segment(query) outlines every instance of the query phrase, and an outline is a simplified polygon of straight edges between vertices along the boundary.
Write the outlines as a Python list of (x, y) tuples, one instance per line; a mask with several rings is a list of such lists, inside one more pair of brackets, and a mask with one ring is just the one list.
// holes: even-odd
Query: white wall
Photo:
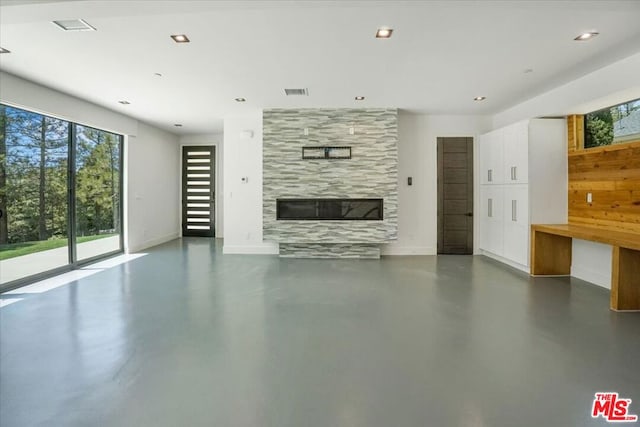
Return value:
[(612, 258), (612, 246), (593, 242), (576, 239), (572, 239), (572, 257), (571, 276), (584, 280), (609, 289), (611, 288)]
[(178, 137), (145, 124), (135, 119), (4, 72), (0, 72), (0, 101), (13, 106), (74, 122), (125, 135), (125, 168), (124, 211), (125, 251), (137, 251), (174, 238), (178, 236), (176, 200), (178, 200), (179, 173), (177, 155)]
[[(224, 240), (223, 253), (228, 254), (235, 253), (278, 254), (278, 245), (270, 242), (263, 242), (262, 236), (262, 112), (258, 111), (247, 115), (224, 118), (224, 144), (223, 171), (224, 193)], [(253, 131), (253, 137), (244, 136), (244, 131)]]
[(3, 103), (65, 120), (106, 130), (125, 135), (136, 135), (138, 126), (138, 120), (132, 118), (83, 100), (23, 79), (8, 73), (0, 71), (0, 98)]
[[(178, 157), (179, 167), (179, 176), (182, 176), (181, 170), (182, 164), (182, 147), (187, 146), (204, 145), (215, 146), (215, 202), (214, 206), (215, 214), (215, 238), (224, 238), (224, 196), (223, 163), (224, 151), (223, 140), (224, 136), (221, 132), (220, 134), (186, 135), (180, 138)], [(178, 199), (178, 214), (179, 228), (182, 224), (182, 211), (181, 207), (182, 199), (182, 185), (180, 185)]]
[[(399, 141), (398, 146), (399, 168), (398, 241), (383, 246), (382, 255), (432, 255), (437, 253), (437, 137), (450, 137), (471, 136), (476, 142), (476, 136), (489, 130), (491, 123), (490, 116), (430, 115), (416, 114), (400, 111), (398, 126)], [(408, 187), (407, 177), (412, 177), (413, 185)]]
[(498, 128), (521, 120), (544, 116), (562, 116), (572, 114), (581, 114), (634, 99), (640, 98), (640, 52), (629, 57), (593, 72), (559, 87), (500, 112), (493, 117), (493, 127)]
[(126, 145), (126, 176), (125, 180), (127, 184), (126, 227), (125, 233), (126, 237), (125, 249), (129, 252), (135, 252), (180, 237), (179, 212), (179, 202), (180, 172), (177, 153), (178, 137), (174, 135), (140, 122), (137, 136), (130, 136)]

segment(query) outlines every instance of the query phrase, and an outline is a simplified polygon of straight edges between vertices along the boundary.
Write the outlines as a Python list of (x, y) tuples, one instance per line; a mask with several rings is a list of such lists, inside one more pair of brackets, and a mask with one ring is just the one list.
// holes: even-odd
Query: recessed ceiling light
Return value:
[(576, 41), (584, 41), (589, 40), (598, 35), (600, 34), (597, 32), (585, 32), (573, 39)]
[(363, 96), (357, 96), (356, 95), (355, 100), (360, 101), (364, 100), (366, 98)]
[(478, 96), (474, 98), (474, 101), (482, 101), (486, 99), (486, 97), (484, 96)]
[(178, 123), (173, 125), (176, 127), (182, 127), (183, 125)]
[(63, 20), (51, 21), (60, 28), (66, 31), (96, 31), (96, 28), (95, 28), (82, 19), (74, 19), (70, 20)]
[(121, 100), (117, 102), (121, 103), (119, 104), (126, 105), (130, 105), (130, 102), (125, 100)]
[(246, 102), (246, 99), (241, 97), (237, 98), (235, 98), (235, 101), (238, 102)]
[(390, 38), (393, 32), (393, 29), (389, 28), (379, 28), (376, 33), (376, 38)]
[(184, 34), (181, 34), (177, 35), (171, 35), (171, 38), (177, 43), (186, 43), (190, 42), (189, 38)]
[(0, 47), (0, 54), (9, 53), (10, 53), (10, 51), (4, 48)]

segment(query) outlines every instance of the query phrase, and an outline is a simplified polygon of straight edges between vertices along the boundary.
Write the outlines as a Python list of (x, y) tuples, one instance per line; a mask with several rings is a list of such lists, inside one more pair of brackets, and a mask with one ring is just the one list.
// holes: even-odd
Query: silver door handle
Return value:
[(488, 200), (488, 217), (492, 217), (492, 200), (490, 197)]
[(517, 200), (512, 200), (512, 221), (517, 222)]
[(488, 172), (488, 182), (492, 182), (492, 169), (489, 169)]
[(517, 168), (516, 166), (512, 166), (511, 169), (511, 180), (513, 181), (517, 180)]

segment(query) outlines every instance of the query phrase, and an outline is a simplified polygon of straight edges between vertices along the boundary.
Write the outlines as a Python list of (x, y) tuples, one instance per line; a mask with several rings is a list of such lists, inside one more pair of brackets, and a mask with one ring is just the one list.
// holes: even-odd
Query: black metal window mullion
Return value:
[(118, 231), (120, 238), (120, 251), (124, 251), (124, 184), (124, 136), (120, 134), (119, 141), (119, 184), (119, 216), (120, 214), (119, 222), (120, 226)]
[(69, 142), (68, 159), (69, 169), (68, 178), (69, 186), (68, 193), (69, 197), (68, 202), (68, 214), (69, 264), (75, 266), (77, 262), (76, 233), (76, 127), (75, 123), (69, 123)]

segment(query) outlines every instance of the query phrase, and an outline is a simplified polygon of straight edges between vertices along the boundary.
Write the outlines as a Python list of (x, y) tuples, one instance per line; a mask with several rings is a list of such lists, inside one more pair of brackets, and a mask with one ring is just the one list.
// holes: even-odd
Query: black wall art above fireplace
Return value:
[(306, 160), (321, 159), (351, 159), (351, 146), (341, 146), (339, 147), (335, 146), (333, 147), (302, 147), (302, 159)]
[(347, 199), (277, 199), (276, 214), (278, 220), (383, 220), (383, 199), (357, 199), (349, 198)]

